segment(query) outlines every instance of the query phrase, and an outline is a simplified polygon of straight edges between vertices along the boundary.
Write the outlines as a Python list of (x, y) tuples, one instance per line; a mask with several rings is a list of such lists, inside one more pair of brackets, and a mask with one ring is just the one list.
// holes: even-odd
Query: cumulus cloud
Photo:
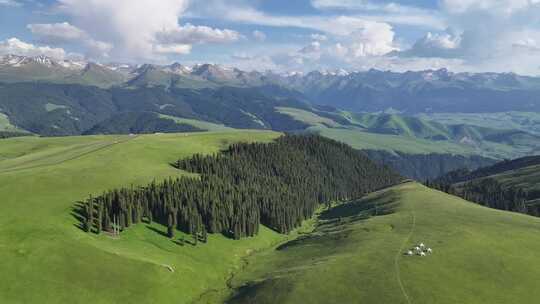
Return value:
[(239, 40), (242, 36), (236, 31), (225, 29), (217, 29), (206, 26), (196, 26), (188, 23), (188, 24), (171, 29), (156, 33), (157, 40), (162, 43), (175, 44), (192, 44), (215, 43), (227, 43)]
[(157, 44), (159, 45), (155, 45), (155, 52), (162, 54), (178, 54), (183, 55), (188, 54), (191, 52), (192, 46), (188, 44), (165, 44), (167, 45)]
[(256, 30), (252, 32), (253, 38), (257, 41), (261, 42), (265, 41), (267, 37), (265, 33), (261, 31), (257, 30)]
[(378, 55), (382, 55), (397, 49), (394, 44), (394, 34), (392, 26), (386, 23), (368, 20), (360, 18), (347, 16), (331, 17), (296, 17), (268, 16), (253, 9), (245, 9), (241, 10), (235, 10), (228, 13), (229, 15), (225, 17), (238, 22), (254, 23), (278, 27), (296, 27), (310, 29), (336, 36), (340, 39), (346, 40), (353, 55), (358, 57), (363, 56)]
[(92, 58), (107, 57), (109, 52), (113, 47), (113, 45), (109, 43), (93, 39), (89, 34), (75, 26), (74, 26), (67, 22), (62, 23), (46, 24), (29, 24), (27, 27), (37, 39), (40, 42), (53, 45), (66, 44), (78, 44), (84, 46), (88, 57)]
[(415, 42), (413, 46), (408, 50), (396, 53), (396, 55), (407, 57), (428, 57), (451, 58), (457, 58), (462, 56), (463, 54), (461, 46), (462, 38), (462, 34), (453, 32), (451, 29), (444, 33), (433, 33), (429, 32), (422, 38)]
[[(238, 32), (227, 29), (218, 29), (205, 26), (198, 26), (190, 24), (180, 25), (180, 20), (189, 5), (189, 0), (135, 0), (59, 0), (59, 11), (70, 17), (74, 26), (81, 29), (96, 41), (103, 42), (111, 46), (110, 51), (112, 57), (133, 61), (162, 60), (166, 58), (159, 55), (173, 54), (189, 54), (193, 44), (212, 43), (223, 43), (236, 41), (243, 37)], [(100, 43), (101, 47), (107, 46)]]
[(84, 30), (97, 40), (107, 42), (115, 46), (112, 51), (114, 56), (128, 58), (133, 60), (151, 58), (156, 48), (155, 36), (158, 32), (173, 30), (178, 27), (178, 19), (186, 9), (187, 1), (179, 0), (163, 0), (159, 1), (147, 0), (132, 1), (128, 0), (118, 0), (114, 1), (104, 0), (59, 0), (60, 4), (59, 10), (72, 18), (74, 25)]
[(10, 38), (0, 42), (0, 54), (2, 55), (13, 54), (25, 56), (39, 56), (41, 55), (61, 60), (66, 58), (67, 54), (65, 50), (61, 48), (54, 48), (47, 46), (39, 46), (19, 40), (18, 38)]
[(349, 47), (350, 51), (355, 57), (376, 56), (381, 56), (398, 49), (394, 44), (394, 33), (391, 26), (387, 24), (382, 25), (370, 25), (360, 29), (352, 34), (352, 42)]
[(28, 29), (43, 42), (56, 43), (67, 42), (82, 39), (86, 37), (86, 33), (80, 29), (72, 25), (67, 22), (62, 23), (48, 24), (31, 24), (27, 25)]
[(320, 42), (316, 41), (313, 42), (299, 50), (299, 52), (305, 54), (316, 53), (321, 51), (321, 46)]

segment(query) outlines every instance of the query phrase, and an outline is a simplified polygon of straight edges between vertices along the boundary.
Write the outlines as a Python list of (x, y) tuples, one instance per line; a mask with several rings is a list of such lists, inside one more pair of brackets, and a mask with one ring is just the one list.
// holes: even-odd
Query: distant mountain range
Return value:
[[(540, 111), (540, 78), (518, 76), (514, 74), (482, 74), (452, 73), (446, 70), (398, 73), (371, 70), (366, 72), (334, 71), (280, 74), (272, 72), (248, 72), (213, 64), (186, 66), (176, 63), (169, 65), (100, 64), (80, 61), (59, 61), (46, 57), (29, 57), (9, 55), (0, 58), (0, 138), (32, 134), (45, 136), (214, 131), (237, 129), (260, 129), (280, 131), (317, 133), (349, 144), (368, 153), (373, 159), (393, 167), (404, 175), (418, 179), (431, 178), (462, 167), (472, 169), (490, 164), (499, 159), (520, 157), (540, 153), (540, 131), (537, 127), (540, 116), (534, 113), (516, 112), (489, 114), (484, 112), (515, 111)], [(458, 114), (454, 112), (467, 112), (484, 114)]]
[(373, 70), (358, 72), (348, 72), (344, 70), (281, 74), (272, 72), (249, 72), (214, 64), (200, 64), (192, 66), (186, 66), (176, 63), (169, 65), (155, 65), (103, 64), (75, 61), (58, 61), (45, 57), (28, 57), (12, 55), (0, 56), (0, 83), (33, 82), (42, 82), (60, 84), (75, 84), (105, 88), (119, 87), (128, 88), (155, 87), (189, 89), (203, 89), (229, 86), (233, 87), (265, 89), (269, 87), (288, 97), (293, 97), (317, 104), (326, 105), (353, 111), (385, 111), (392, 110), (409, 114), (420, 113), (461, 112), (466, 113), (516, 111), (540, 111), (540, 78), (524, 76), (508, 73), (501, 74), (493, 73), (454, 73), (444, 69), (401, 73)]

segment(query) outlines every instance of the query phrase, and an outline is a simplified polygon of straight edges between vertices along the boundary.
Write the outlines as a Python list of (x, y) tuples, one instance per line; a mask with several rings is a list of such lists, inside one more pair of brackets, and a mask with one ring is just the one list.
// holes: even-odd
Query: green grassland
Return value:
[(288, 115), (294, 118), (299, 121), (303, 122), (307, 124), (316, 126), (321, 125), (331, 127), (340, 127), (341, 125), (329, 118), (323, 117), (311, 112), (304, 110), (295, 108), (281, 107), (277, 107), (276, 110), (281, 113)]
[(381, 150), (389, 152), (399, 152), (413, 154), (426, 154), (435, 153), (465, 155), (477, 155), (495, 159), (516, 158), (540, 152), (540, 138), (535, 134), (527, 133), (525, 127), (514, 124), (513, 128), (495, 127), (491, 124), (481, 125), (474, 121), (469, 125), (464, 123), (470, 120), (451, 120), (451, 116), (441, 119), (442, 123), (438, 120), (428, 116), (412, 117), (393, 114), (378, 114), (342, 112), (314, 112), (284, 107), (279, 107), (278, 111), (310, 126), (306, 131), (318, 133), (330, 138), (344, 142), (358, 149)]
[[(536, 286), (540, 273), (540, 267), (536, 254), (540, 249), (540, 219), (522, 215), (485, 208), (414, 183), (408, 183), (375, 193), (358, 202), (337, 207), (321, 215), (314, 231), (306, 237), (292, 242), (273, 251), (267, 251), (249, 258), (248, 268), (234, 277), (233, 285), (239, 288), (236, 296), (231, 299), (232, 303), (532, 303), (540, 297), (540, 291)], [(406, 250), (418, 242), (424, 242), (433, 248), (434, 253), (426, 257), (402, 255)], [(367, 217), (377, 205), (381, 213), (389, 207), (396, 209), (394, 213), (378, 216)]]
[[(157, 224), (132, 226), (116, 240), (106, 235), (87, 234), (78, 228), (78, 221), (72, 214), (75, 202), (109, 189), (129, 185), (140, 185), (185, 173), (170, 167), (169, 162), (197, 153), (214, 153), (236, 141), (272, 141), (279, 133), (258, 131), (220, 132), (126, 136), (97, 136), (50, 138), (14, 138), (3, 140), (0, 146), (0, 239), (0, 303), (220, 303), (232, 296), (231, 288), (238, 288), (236, 296), (229, 300), (234, 303), (286, 303), (527, 303), (540, 297), (536, 284), (540, 274), (536, 253), (540, 251), (540, 219), (485, 208), (413, 183), (408, 183), (375, 193), (362, 200), (337, 206), (327, 211), (321, 210), (318, 219), (307, 221), (302, 228), (289, 235), (282, 235), (263, 227), (258, 236), (235, 241), (219, 235), (210, 235), (207, 244), (181, 246), (161, 235), (167, 229)], [(434, 254), (425, 258), (402, 256), (405, 249), (421, 241), (433, 247)]]
[(160, 119), (161, 118), (170, 119), (174, 121), (179, 124), (184, 124), (192, 126), (196, 128), (208, 131), (232, 131), (235, 129), (227, 127), (221, 124), (217, 124), (204, 121), (191, 119), (181, 118), (176, 117), (167, 115), (159, 114)]
[(419, 118), (427, 120), (434, 121), (445, 124), (464, 124), (496, 129), (512, 129), (523, 130), (528, 132), (532, 132), (536, 134), (540, 134), (540, 113), (530, 112), (502, 112), (500, 113), (435, 113), (418, 115)]
[(428, 140), (411, 137), (406, 137), (397, 135), (381, 134), (372, 133), (356, 129), (344, 129), (328, 128), (323, 126), (309, 127), (308, 131), (316, 133), (326, 137), (346, 143), (357, 149), (382, 150), (390, 152), (397, 151), (412, 154), (447, 153), (465, 155), (472, 155), (475, 150), (450, 142), (443, 141), (435, 143)]
[[(133, 184), (138, 185), (183, 173), (169, 166), (170, 161), (198, 152), (205, 153), (215, 152), (233, 142), (258, 140), (267, 141), (277, 137), (278, 132), (243, 132), (190, 134), (173, 134), (132, 136), (102, 136), (51, 138), (16, 138), (3, 140), (0, 146), (0, 243), (0, 274), (3, 282), (0, 286), (0, 303), (190, 303), (203, 293), (212, 290), (219, 292), (227, 287), (225, 283), (231, 272), (240, 267), (243, 256), (281, 241), (287, 237), (263, 228), (259, 236), (238, 241), (232, 241), (219, 235), (211, 235), (208, 244), (180, 246), (159, 234), (165, 227), (140, 225), (132, 227), (118, 239), (84, 233), (76, 227), (77, 221), (71, 213), (75, 202), (108, 189)], [(171, 266), (175, 272), (170, 272), (165, 265)]]

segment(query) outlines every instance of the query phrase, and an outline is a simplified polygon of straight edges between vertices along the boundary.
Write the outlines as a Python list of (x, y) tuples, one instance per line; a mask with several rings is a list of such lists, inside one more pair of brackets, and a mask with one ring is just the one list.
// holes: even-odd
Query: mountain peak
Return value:
[(175, 74), (184, 75), (191, 73), (192, 69), (181, 64), (177, 62), (173, 63), (173, 64), (163, 67), (163, 71)]

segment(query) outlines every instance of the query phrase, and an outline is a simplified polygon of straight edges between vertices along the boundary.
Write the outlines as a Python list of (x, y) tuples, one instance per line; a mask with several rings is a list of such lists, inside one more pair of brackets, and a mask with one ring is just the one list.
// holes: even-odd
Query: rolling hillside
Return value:
[(456, 124), (443, 124), (426, 118), (382, 113), (377, 114), (365, 113), (353, 113), (336, 110), (330, 111), (298, 109), (283, 107), (278, 107), (277, 110), (309, 126), (306, 131), (317, 133), (327, 137), (342, 141), (356, 148), (366, 150), (381, 150), (389, 152), (398, 152), (410, 154), (428, 154), (432, 153), (466, 155), (464, 156), (476, 155), (495, 159), (514, 158), (532, 154), (540, 149), (540, 136), (522, 130), (493, 128), (476, 125)]
[(67, 84), (33, 83), (0, 84), (0, 128), (8, 122), (13, 126), (43, 136), (59, 136), (104, 133), (126, 134), (137, 131), (142, 132), (167, 132), (192, 131), (183, 126), (175, 126), (161, 115), (225, 125), (230, 128), (251, 129), (260, 129), (284, 131), (303, 129), (306, 125), (278, 112), (275, 107), (290, 107), (300, 109), (310, 109), (307, 104), (296, 99), (271, 97), (255, 89), (228, 87), (201, 90), (187, 89), (175, 89), (167, 90), (161, 87), (122, 88), (104, 89), (96, 87)]
[[(313, 231), (298, 239), (249, 258), (246, 269), (234, 278), (233, 283), (237, 290), (230, 303), (434, 303), (529, 303), (540, 295), (534, 284), (540, 273), (535, 252), (540, 249), (540, 219), (485, 208), (413, 183), (408, 183), (373, 194), (360, 201), (336, 207), (321, 214)], [(405, 256), (404, 252), (421, 241), (433, 248), (433, 254), (426, 257)]]
[[(3, 140), (0, 146), (0, 190), (1, 195), (0, 234), (0, 274), (9, 279), (0, 285), (0, 301), (8, 303), (116, 303), (120, 302), (199, 303), (221, 303), (227, 299), (233, 303), (250, 303), (251, 298), (260, 303), (296, 303), (300, 300), (315, 303), (342, 302), (361, 303), (375, 299), (377, 303), (515, 303), (538, 297), (535, 278), (540, 276), (535, 253), (540, 250), (540, 219), (485, 208), (413, 183), (409, 183), (375, 193), (362, 200), (332, 207), (289, 235), (281, 235), (262, 226), (258, 236), (235, 241), (219, 235), (211, 235), (207, 244), (181, 246), (162, 236), (166, 228), (156, 223), (131, 227), (117, 239), (106, 235), (87, 234), (78, 228), (78, 219), (72, 214), (75, 202), (108, 189), (130, 185), (140, 185), (183, 173), (168, 165), (173, 161), (197, 153), (213, 153), (237, 141), (269, 141), (277, 138), (278, 133), (257, 131), (143, 135), (137, 136), (96, 136), (49, 138), (17, 138)], [(403, 251), (417, 242), (424, 242), (433, 247), (434, 254), (425, 258), (402, 256)]]
[(162, 226), (141, 225), (124, 232), (120, 239), (113, 239), (105, 235), (97, 236), (85, 233), (76, 227), (78, 221), (72, 214), (75, 202), (84, 199), (90, 194), (99, 194), (108, 189), (133, 184), (138, 185), (182, 173), (168, 165), (174, 160), (197, 152), (204, 153), (215, 152), (233, 142), (258, 140), (267, 141), (277, 137), (277, 133), (268, 132), (218, 133), (129, 136), (101, 136), (46, 138), (19, 138), (3, 140), (0, 146), (0, 186), (2, 213), (0, 217), (0, 253), (2, 278), (11, 278), (0, 286), (0, 303), (57, 303), (61, 302), (80, 303), (109, 303), (128, 302), (190, 303), (207, 289), (224, 287), (231, 271), (240, 267), (242, 257), (249, 253), (269, 246), (286, 238), (263, 227), (257, 237), (232, 242), (221, 235), (211, 235), (208, 244), (197, 246), (179, 246), (161, 235)]
[(523, 213), (536, 216), (540, 216), (540, 186), (539, 188), (540, 176), (539, 172), (540, 166), (540, 156), (531, 156), (512, 160), (507, 160), (472, 171), (465, 169), (461, 169), (450, 172), (432, 181), (428, 182), (430, 186), (462, 197), (476, 203), (498, 209)]

